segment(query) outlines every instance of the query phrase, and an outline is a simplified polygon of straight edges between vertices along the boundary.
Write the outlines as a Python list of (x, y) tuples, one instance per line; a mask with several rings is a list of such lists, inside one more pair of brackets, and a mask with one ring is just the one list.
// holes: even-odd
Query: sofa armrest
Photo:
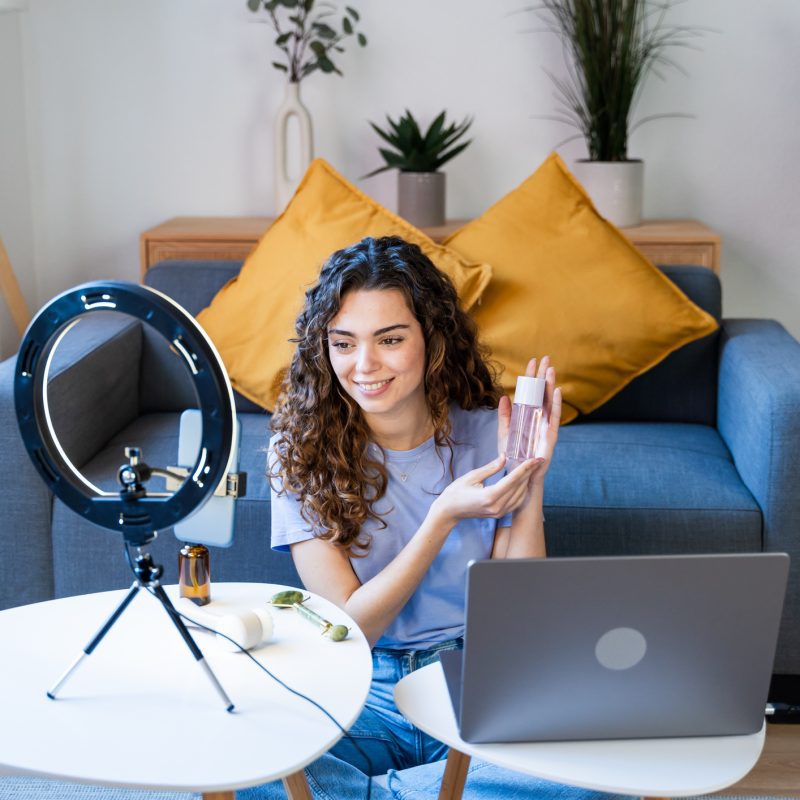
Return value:
[(0, 593), (0, 609), (36, 602), (52, 598), (54, 589), (51, 528), (52, 495), (34, 468), (24, 447), (17, 422), (14, 400), (14, 377), (16, 362), (16, 356), (0, 363), (0, 470)]
[(797, 524), (797, 541), (800, 546), (800, 388), (800, 344), (779, 323), (769, 320), (724, 320), (722, 329), (718, 391), (718, 429), (732, 454), (739, 474), (761, 507), (765, 517), (764, 539), (765, 549), (780, 549), (784, 544), (772, 540), (772, 526), (792, 521)]
[[(119, 314), (98, 314), (84, 317), (62, 340), (53, 356), (48, 387), (48, 398), (55, 430), (66, 453), (80, 467), (138, 414), (139, 363), (141, 351), (141, 324)], [(14, 356), (0, 365), (0, 520), (0, 609), (53, 598), (52, 494), (33, 466), (19, 433), (14, 398), (16, 360)]]
[(142, 327), (139, 321), (114, 312), (86, 315), (63, 339), (54, 355), (48, 387), (48, 396), (54, 428), (65, 451), (76, 466), (82, 466), (104, 447), (112, 437), (139, 415), (139, 390), (142, 350)]
[(739, 474), (761, 508), (763, 516), (763, 550), (788, 552), (792, 560), (781, 634), (781, 645), (775, 665), (775, 673), (797, 671), (788, 665), (786, 654), (791, 653), (794, 664), (800, 663), (800, 630), (792, 629), (785, 621), (800, 618), (800, 459), (800, 344), (779, 323), (769, 320), (723, 320), (720, 348), (718, 395), (718, 428), (732, 455)]

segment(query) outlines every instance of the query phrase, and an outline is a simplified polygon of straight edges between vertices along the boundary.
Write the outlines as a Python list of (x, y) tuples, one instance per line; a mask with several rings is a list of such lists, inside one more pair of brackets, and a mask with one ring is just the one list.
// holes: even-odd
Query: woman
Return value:
[(545, 557), (542, 506), (543, 482), (557, 438), (562, 400), (547, 358), (529, 363), (527, 373), (547, 378), (542, 453), (504, 476), (504, 451), (511, 411), (479, 344), (475, 324), (460, 308), (454, 286), (416, 246), (391, 237), (365, 240), (332, 254), (307, 296), (296, 325), (296, 349), (272, 422), (275, 433), (270, 446), (270, 476), (273, 481), (272, 547), (290, 551), (305, 587), (341, 606), (358, 624), (373, 647), (374, 678), (365, 709), (350, 731), (370, 762), (345, 739), (330, 752), (372, 775), (438, 760), (446, 755), (446, 746), (419, 731), (404, 719), (393, 703), (393, 685), (409, 671), (435, 660), (441, 650), (460, 648), (464, 622), (465, 569), (470, 559)]

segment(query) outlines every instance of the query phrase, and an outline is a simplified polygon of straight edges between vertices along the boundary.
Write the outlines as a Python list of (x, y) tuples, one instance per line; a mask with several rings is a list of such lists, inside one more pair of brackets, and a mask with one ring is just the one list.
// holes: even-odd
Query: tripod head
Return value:
[(141, 460), (141, 449), (137, 447), (125, 447), (124, 451), (125, 457), (129, 459), (128, 463), (121, 465), (118, 471), (117, 478), (121, 486), (120, 495), (123, 500), (134, 501), (146, 495), (146, 491), (143, 484), (149, 480), (153, 473), (150, 467)]
[(163, 573), (163, 566), (154, 563), (151, 554), (140, 550), (134, 559), (133, 571), (141, 583), (146, 586), (150, 586), (159, 580)]

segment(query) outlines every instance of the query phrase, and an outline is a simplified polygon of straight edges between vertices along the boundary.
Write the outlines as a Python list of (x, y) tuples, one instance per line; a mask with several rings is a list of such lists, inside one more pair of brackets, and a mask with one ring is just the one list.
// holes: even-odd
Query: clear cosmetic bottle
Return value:
[(541, 425), (546, 381), (542, 378), (518, 376), (510, 424), (509, 434), (506, 448), (507, 468), (509, 472), (516, 468), (522, 462), (535, 456)]

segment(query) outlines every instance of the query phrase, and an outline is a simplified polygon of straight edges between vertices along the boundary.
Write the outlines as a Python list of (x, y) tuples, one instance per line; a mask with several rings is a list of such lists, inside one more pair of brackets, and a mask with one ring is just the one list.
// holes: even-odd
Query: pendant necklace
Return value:
[(399, 470), (399, 477), (401, 481), (405, 483), (418, 466), (425, 452), (424, 450), (413, 462), (409, 468)]
[[(406, 483), (411, 476), (415, 471), (428, 450), (426, 447), (409, 465), (394, 465), (398, 471), (397, 474), (402, 483)], [(377, 453), (381, 450), (380, 446), (374, 443), (370, 445)], [(384, 462), (388, 465), (387, 466), (393, 462)]]
[(411, 466), (403, 465), (403, 467), (398, 467), (398, 476), (404, 484), (414, 473), (414, 470), (419, 466), (419, 462), (422, 461), (422, 457), (429, 451), (427, 447), (411, 462)]

